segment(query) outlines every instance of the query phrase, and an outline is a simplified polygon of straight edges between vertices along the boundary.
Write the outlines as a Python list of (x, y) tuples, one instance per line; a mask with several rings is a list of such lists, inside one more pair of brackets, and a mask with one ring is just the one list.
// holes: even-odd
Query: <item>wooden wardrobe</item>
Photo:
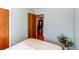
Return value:
[(44, 18), (44, 14), (41, 14), (37, 15), (32, 13), (28, 13), (28, 38), (35, 38), (40, 40), (44, 40), (43, 31), (43, 24)]
[(9, 47), (9, 10), (4, 9), (0, 8), (0, 50), (1, 50), (5, 49)]

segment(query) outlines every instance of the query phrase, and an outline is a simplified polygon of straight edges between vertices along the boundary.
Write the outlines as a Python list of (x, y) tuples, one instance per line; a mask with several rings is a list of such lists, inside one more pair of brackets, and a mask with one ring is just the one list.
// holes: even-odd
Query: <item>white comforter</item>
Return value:
[(62, 50), (62, 48), (60, 46), (53, 44), (43, 41), (31, 38), (29, 39), (28, 39), (22, 42), (11, 47), (6, 50)]

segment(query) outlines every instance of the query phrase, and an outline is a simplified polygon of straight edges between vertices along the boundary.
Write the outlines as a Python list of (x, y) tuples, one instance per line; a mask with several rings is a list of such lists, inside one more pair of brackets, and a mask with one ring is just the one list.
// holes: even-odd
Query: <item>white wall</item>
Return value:
[(44, 35), (46, 39), (45, 40), (53, 42), (53, 41), (57, 41), (57, 37), (58, 35), (63, 33), (64, 34), (68, 36), (73, 39), (73, 9), (71, 8), (50, 8), (46, 9), (40, 9), (42, 10), (39, 9), (35, 10), (35, 12), (40, 13), (44, 13), (45, 14), (44, 25)]
[(79, 8), (75, 8), (77, 9), (74, 9), (74, 15), (75, 19), (74, 17), (75, 23), (75, 34), (74, 32), (75, 36), (75, 48), (78, 49), (79, 49)]
[(28, 28), (27, 30), (28, 26), (27, 28), (28, 22), (27, 21), (28, 17), (27, 19), (28, 15), (27, 14), (29, 11), (29, 9), (17, 8), (12, 8), (11, 11), (11, 45), (13, 45), (26, 39), (28, 34), (28, 30), (27, 32)]

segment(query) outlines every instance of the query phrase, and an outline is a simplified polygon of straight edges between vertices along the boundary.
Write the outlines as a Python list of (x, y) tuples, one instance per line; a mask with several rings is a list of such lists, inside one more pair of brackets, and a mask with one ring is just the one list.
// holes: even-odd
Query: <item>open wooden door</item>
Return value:
[(28, 38), (35, 38), (40, 40), (44, 40), (43, 33), (43, 24), (44, 18), (44, 14), (36, 15), (37, 14), (28, 13)]
[(3, 9), (0, 8), (0, 50), (1, 50), (5, 49), (9, 47), (9, 10)]
[(31, 13), (28, 13), (28, 38), (36, 38), (36, 15)]

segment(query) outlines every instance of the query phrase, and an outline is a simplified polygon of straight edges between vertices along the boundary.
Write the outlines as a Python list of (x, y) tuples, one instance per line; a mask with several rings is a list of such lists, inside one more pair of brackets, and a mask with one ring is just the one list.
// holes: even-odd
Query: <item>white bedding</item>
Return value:
[(37, 40), (38, 39), (29, 38), (31, 39), (27, 39), (24, 41), (9, 48), (6, 50), (62, 50), (62, 48), (60, 46), (53, 44), (43, 41)]
[(35, 50), (29, 46), (22, 43), (22, 42), (20, 43), (19, 43), (5, 50)]

